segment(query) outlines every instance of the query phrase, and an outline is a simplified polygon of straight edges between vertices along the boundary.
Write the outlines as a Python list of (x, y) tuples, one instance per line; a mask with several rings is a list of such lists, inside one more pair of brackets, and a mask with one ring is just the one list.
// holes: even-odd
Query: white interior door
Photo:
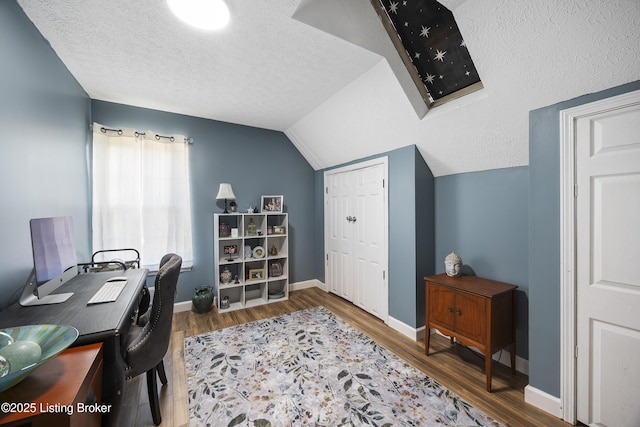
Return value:
[(640, 168), (640, 105), (634, 103), (587, 115), (576, 120), (576, 144), (575, 148), (577, 193), (576, 204), (576, 264), (577, 380), (576, 398), (578, 420), (589, 425), (616, 427), (637, 427), (640, 423)]

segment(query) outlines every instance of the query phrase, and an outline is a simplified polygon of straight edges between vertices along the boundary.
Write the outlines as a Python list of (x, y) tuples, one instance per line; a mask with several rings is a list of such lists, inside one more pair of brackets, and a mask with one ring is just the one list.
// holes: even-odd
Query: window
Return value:
[(188, 143), (185, 137), (180, 135), (162, 136), (152, 132), (139, 132), (129, 129), (109, 129), (99, 124), (93, 123), (93, 173), (92, 245), (94, 251), (106, 249), (134, 248), (140, 251), (142, 266), (155, 271), (162, 256), (171, 252), (183, 257), (183, 267), (191, 267), (193, 261), (189, 172)]

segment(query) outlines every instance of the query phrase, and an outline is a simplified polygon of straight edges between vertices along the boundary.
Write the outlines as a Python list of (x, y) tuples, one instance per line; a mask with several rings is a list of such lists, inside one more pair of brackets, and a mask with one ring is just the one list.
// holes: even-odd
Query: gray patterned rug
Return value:
[(433, 426), (498, 426), (502, 425), (442, 386), (324, 308), (318, 307), (185, 338), (185, 360), (190, 426)]

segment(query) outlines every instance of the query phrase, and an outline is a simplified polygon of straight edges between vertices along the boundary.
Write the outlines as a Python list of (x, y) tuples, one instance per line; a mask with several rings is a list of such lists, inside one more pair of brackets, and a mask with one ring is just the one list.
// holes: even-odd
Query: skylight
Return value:
[(429, 107), (435, 106), (482, 88), (482, 83), (451, 11), (435, 0), (371, 0), (371, 1), (425, 101)]

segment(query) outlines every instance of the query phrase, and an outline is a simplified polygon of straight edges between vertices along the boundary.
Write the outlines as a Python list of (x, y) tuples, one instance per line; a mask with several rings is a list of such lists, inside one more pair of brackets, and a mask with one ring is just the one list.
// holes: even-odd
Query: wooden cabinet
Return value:
[(491, 391), (491, 362), (492, 354), (509, 345), (511, 368), (515, 373), (515, 290), (517, 286), (474, 276), (449, 277), (445, 273), (433, 276), (425, 277), (426, 295), (426, 324), (425, 354), (428, 355), (431, 329), (437, 329), (442, 333), (466, 345), (477, 348), (485, 357), (485, 364), (487, 391)]
[(112, 405), (101, 403), (103, 375), (103, 351), (101, 343), (67, 349), (54, 358), (45, 362), (20, 383), (0, 394), (0, 401), (8, 403), (8, 410), (0, 412), (0, 425), (20, 427), (29, 426), (35, 427), (64, 426), (100, 426), (102, 422), (102, 415), (107, 415), (113, 410)]

